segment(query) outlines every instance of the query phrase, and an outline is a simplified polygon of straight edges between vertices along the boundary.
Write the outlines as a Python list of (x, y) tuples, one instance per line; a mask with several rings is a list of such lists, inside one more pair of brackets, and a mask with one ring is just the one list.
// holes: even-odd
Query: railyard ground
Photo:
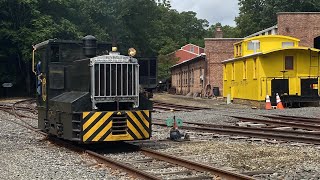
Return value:
[[(157, 150), (211, 165), (233, 171), (254, 174), (257, 179), (319, 179), (320, 175), (320, 147), (316, 145), (308, 145), (275, 141), (255, 140), (237, 140), (222, 136), (217, 138), (205, 133), (200, 136), (194, 136), (189, 143), (170, 143), (160, 147), (156, 148)], [(109, 169), (99, 164), (92, 160), (84, 154), (78, 154), (66, 149), (62, 147), (58, 147), (45, 140), (42, 136), (18, 125), (10, 121), (20, 121), (13, 116), (1, 111), (0, 114), (0, 152), (1, 154), (0, 179), (130, 179), (125, 173)], [(310, 117), (319, 117), (320, 107), (289, 109), (282, 111), (273, 110), (269, 111), (251, 109), (251, 107), (233, 104), (228, 105), (220, 99), (195, 99), (188, 97), (164, 94), (155, 94), (154, 99), (172, 103), (193, 106), (210, 107), (215, 109), (186, 112), (174, 112), (154, 113), (153, 118), (165, 119), (174, 115), (186, 121), (192, 121), (213, 123), (220, 124), (234, 124), (236, 120), (226, 116), (233, 114), (252, 117), (259, 113), (265, 113), (295, 115)], [(166, 139), (168, 136), (169, 129), (156, 126), (153, 126), (153, 140)], [(29, 119), (32, 125), (37, 126), (36, 120)]]

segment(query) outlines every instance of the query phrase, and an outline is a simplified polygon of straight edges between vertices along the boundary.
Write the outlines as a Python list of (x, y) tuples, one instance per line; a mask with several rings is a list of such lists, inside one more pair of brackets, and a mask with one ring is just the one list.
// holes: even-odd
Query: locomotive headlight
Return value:
[(112, 47), (112, 52), (117, 52), (117, 47), (113, 46), (115, 47)]
[(136, 50), (133, 48), (129, 48), (128, 51), (128, 55), (132, 57), (134, 57), (136, 54)]

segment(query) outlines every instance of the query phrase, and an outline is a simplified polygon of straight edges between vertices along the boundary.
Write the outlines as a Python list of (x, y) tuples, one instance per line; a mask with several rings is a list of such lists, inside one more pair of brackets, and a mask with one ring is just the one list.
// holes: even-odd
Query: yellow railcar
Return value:
[(231, 99), (236, 100), (265, 101), (266, 95), (272, 96), (271, 100), (275, 102), (275, 94), (279, 93), (286, 104), (290, 104), (304, 102), (315, 102), (319, 101), (319, 92), (318, 88), (319, 84), (319, 50), (314, 48), (304, 47), (299, 47), (299, 39), (286, 36), (274, 35), (267, 35), (249, 38), (234, 44), (234, 58), (223, 61), (224, 67), (224, 76), (223, 93), (224, 97), (231, 96)]

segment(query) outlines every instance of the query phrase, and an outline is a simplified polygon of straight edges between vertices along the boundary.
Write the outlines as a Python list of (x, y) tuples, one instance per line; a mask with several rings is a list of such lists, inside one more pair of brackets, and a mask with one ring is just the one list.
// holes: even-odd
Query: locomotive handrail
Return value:
[(36, 76), (36, 72), (34, 68), (34, 64), (35, 54), (36, 48), (37, 47), (33, 46), (32, 59), (32, 71)]

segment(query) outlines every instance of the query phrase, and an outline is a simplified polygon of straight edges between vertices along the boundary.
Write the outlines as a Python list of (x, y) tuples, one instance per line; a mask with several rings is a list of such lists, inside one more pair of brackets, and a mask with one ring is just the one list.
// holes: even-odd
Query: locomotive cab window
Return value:
[(294, 57), (292, 56), (285, 56), (285, 70), (293, 70), (294, 66)]
[(51, 55), (50, 60), (52, 62), (59, 62), (59, 46), (51, 46), (50, 53), (50, 57)]

